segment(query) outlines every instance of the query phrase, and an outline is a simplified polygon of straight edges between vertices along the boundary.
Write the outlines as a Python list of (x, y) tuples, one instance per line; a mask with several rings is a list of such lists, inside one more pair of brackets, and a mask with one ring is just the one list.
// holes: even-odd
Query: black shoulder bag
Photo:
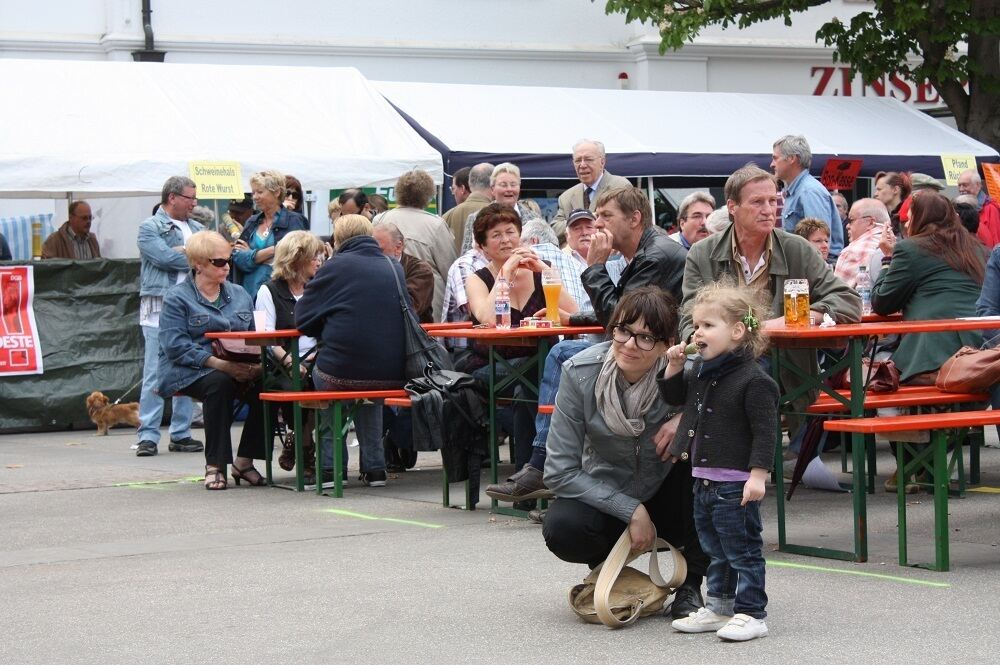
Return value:
[(445, 349), (432, 338), (427, 333), (421, 326), (417, 318), (407, 303), (406, 296), (392, 260), (385, 256), (396, 282), (399, 301), (403, 319), (405, 342), (405, 358), (404, 375), (407, 380), (425, 376), (429, 372), (445, 369), (452, 370), (452, 364)]

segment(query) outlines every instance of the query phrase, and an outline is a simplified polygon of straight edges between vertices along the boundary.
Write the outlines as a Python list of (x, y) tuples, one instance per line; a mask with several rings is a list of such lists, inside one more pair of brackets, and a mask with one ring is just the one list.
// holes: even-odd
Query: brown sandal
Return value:
[(206, 466), (205, 473), (205, 483), (204, 485), (206, 490), (223, 490), (227, 489), (228, 483), (224, 473), (217, 467)]
[(262, 486), (266, 484), (266, 480), (255, 468), (252, 464), (244, 469), (239, 469), (234, 462), (231, 468), (231, 474), (237, 486), (240, 486), (242, 480), (246, 480), (250, 486)]

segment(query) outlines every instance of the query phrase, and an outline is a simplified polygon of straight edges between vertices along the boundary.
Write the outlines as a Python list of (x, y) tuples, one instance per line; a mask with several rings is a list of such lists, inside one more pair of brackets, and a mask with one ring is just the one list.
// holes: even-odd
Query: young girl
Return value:
[(671, 624), (677, 630), (689, 633), (714, 632), (724, 640), (743, 641), (767, 635), (765, 577), (759, 504), (765, 493), (765, 477), (773, 463), (773, 449), (778, 423), (778, 387), (756, 362), (768, 345), (760, 324), (767, 317), (768, 307), (760, 303), (757, 291), (715, 283), (700, 290), (692, 301), (695, 331), (691, 340), (701, 358), (688, 373), (683, 372), (688, 348), (683, 344), (670, 347), (666, 353), (668, 364), (659, 383), (661, 397), (669, 404), (685, 406), (682, 418), (668, 453), (672, 459), (691, 459), (694, 482), (694, 519), (702, 548), (711, 560), (707, 573), (707, 606)]

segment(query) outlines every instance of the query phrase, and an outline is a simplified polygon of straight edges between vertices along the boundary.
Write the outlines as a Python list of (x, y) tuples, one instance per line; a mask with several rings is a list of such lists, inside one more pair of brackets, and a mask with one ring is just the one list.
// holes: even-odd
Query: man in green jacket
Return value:
[[(770, 294), (772, 303), (771, 318), (764, 326), (783, 324), (783, 292), (785, 279), (807, 279), (809, 283), (811, 324), (816, 325), (822, 322), (823, 315), (828, 314), (838, 323), (858, 322), (861, 315), (860, 296), (836, 276), (814, 247), (802, 238), (775, 227), (777, 191), (775, 177), (755, 165), (749, 165), (734, 172), (727, 181), (724, 190), (732, 223), (720, 233), (711, 236), (692, 246), (687, 256), (683, 285), (683, 299), (686, 304), (702, 286), (723, 278), (731, 279), (741, 286), (764, 289)], [(801, 384), (789, 364), (812, 374), (818, 373), (815, 351), (811, 349), (783, 350), (781, 380), (785, 394)], [(687, 340), (693, 332), (691, 313), (685, 310), (680, 323), (681, 338)], [(817, 397), (814, 390), (792, 402), (793, 411), (800, 413)], [(790, 419), (788, 428), (793, 434), (799, 428), (796, 419)]]

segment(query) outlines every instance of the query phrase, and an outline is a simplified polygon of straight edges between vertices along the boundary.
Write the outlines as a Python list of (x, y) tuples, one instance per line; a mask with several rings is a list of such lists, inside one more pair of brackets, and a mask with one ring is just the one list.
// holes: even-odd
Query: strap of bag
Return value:
[(388, 256), (383, 256), (390, 266), (390, 268), (397, 286), (397, 292), (401, 308), (405, 317), (409, 311), (409, 309), (404, 292), (397, 273), (395, 271), (395, 266), (392, 261)]
[[(641, 606), (635, 608), (631, 615), (624, 620), (618, 619), (610, 609), (610, 593), (624, 566), (647, 551), (632, 552), (632, 545), (628, 528), (626, 528), (604, 562), (594, 569), (585, 581), (589, 583), (596, 574), (594, 602), (596, 612), (602, 623), (611, 628), (618, 628), (626, 626), (636, 621), (640, 614)], [(687, 575), (686, 561), (683, 555), (667, 541), (656, 537), (652, 548), (648, 549), (650, 553), (648, 574), (653, 584), (661, 588), (674, 589), (682, 584)], [(669, 548), (674, 563), (674, 573), (669, 581), (664, 581), (658, 565), (657, 551), (663, 548)]]

